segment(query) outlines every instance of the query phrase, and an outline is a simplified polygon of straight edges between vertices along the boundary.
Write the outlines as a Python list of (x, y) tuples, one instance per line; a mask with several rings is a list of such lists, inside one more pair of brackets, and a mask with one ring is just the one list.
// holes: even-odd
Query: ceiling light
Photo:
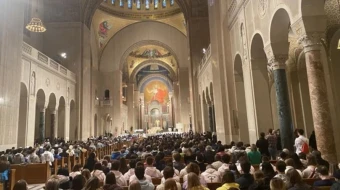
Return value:
[(61, 57), (65, 59), (67, 58), (67, 54), (64, 52), (60, 54)]
[(32, 19), (28, 25), (27, 24), (26, 29), (32, 32), (36, 32), (38, 33), (45, 32), (46, 30), (46, 29), (41, 20), (42, 19), (36, 18), (32, 18)]

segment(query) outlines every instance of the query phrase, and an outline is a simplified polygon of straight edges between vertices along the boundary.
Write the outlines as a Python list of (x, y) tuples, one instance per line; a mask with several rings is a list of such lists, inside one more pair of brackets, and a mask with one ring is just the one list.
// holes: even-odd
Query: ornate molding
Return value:
[(285, 69), (286, 65), (286, 62), (288, 58), (288, 55), (275, 55), (273, 56), (268, 58), (268, 66), (267, 64), (268, 70), (270, 70), (271, 71), (279, 69)]
[(258, 13), (260, 18), (264, 18), (264, 17), (266, 14), (268, 7), (268, 0), (258, 0)]
[(304, 47), (304, 51), (305, 53), (310, 51), (317, 50), (321, 50), (322, 45), (322, 41), (320, 40), (324, 37), (324, 33), (318, 32), (314, 32), (314, 33), (302, 35), (299, 39), (298, 42)]

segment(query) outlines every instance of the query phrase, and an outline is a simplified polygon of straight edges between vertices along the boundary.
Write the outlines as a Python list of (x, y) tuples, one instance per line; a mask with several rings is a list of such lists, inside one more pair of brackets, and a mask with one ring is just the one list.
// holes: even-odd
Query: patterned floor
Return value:
[(43, 190), (43, 188), (45, 184), (29, 184), (28, 186), (28, 190)]

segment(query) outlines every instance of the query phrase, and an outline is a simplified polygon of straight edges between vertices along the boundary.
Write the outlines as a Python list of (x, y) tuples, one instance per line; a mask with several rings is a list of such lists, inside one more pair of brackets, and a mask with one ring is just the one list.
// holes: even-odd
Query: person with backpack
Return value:
[(304, 130), (302, 129), (298, 129), (297, 131), (299, 138), (298, 136), (295, 140), (295, 145), (294, 145), (296, 149), (296, 154), (298, 155), (302, 152), (306, 154), (310, 153), (309, 152), (309, 142), (308, 137), (307, 139), (304, 135)]

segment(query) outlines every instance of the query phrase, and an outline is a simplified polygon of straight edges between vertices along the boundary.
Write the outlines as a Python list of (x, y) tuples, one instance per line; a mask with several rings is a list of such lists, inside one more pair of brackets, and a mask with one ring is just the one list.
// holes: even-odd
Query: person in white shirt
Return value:
[(205, 181), (209, 182), (210, 183), (220, 183), (221, 181), (221, 176), (220, 172), (214, 169), (211, 165), (207, 165), (206, 168), (206, 170), (200, 175), (204, 177)]
[(43, 164), (44, 163), (48, 162), (50, 166), (52, 166), (52, 162), (54, 162), (54, 156), (50, 151), (50, 147), (48, 146), (45, 151), (41, 156), (41, 160)]
[(223, 162), (221, 162), (221, 156), (217, 154), (216, 156), (215, 154), (215, 162), (214, 162), (211, 164), (214, 169), (218, 170), (223, 164)]
[(153, 178), (162, 178), (162, 176), (161, 172), (157, 169), (153, 165), (154, 160), (153, 157), (149, 156), (151, 157), (147, 157), (146, 164), (147, 162), (147, 165), (145, 169), (145, 174), (146, 174), (152, 177)]
[(120, 166), (120, 161), (116, 160), (115, 160), (112, 162), (111, 171), (112, 172), (115, 174), (116, 180), (117, 185), (121, 186), (125, 186), (127, 185), (127, 181), (123, 175), (119, 170)]
[(73, 178), (77, 176), (77, 175), (81, 175), (81, 165), (79, 164), (77, 164), (73, 166), (72, 171), (69, 175), (69, 176)]
[[(166, 166), (163, 171), (164, 175), (164, 177), (165, 181), (163, 182), (161, 183), (163, 184), (158, 185), (156, 189), (157, 190), (164, 190), (164, 184), (166, 180), (171, 179), (173, 179), (174, 173), (174, 169), (172, 167)], [(175, 180), (177, 188), (177, 190), (181, 190), (181, 184), (177, 181)]]
[(296, 149), (296, 153), (298, 156), (300, 152), (301, 153), (302, 152), (302, 148), (304, 144), (305, 143), (309, 144), (309, 142), (308, 137), (307, 139), (304, 135), (304, 131), (303, 129), (299, 129), (297, 130), (299, 137), (298, 136), (295, 140), (295, 145), (294, 145)]
[(101, 163), (97, 162), (96, 164), (95, 162), (94, 169), (91, 173), (91, 176), (95, 177), (94, 176), (98, 178), (101, 183), (104, 183), (106, 178), (106, 176), (104, 172), (102, 171), (102, 167)]
[(126, 181), (130, 179), (131, 176), (135, 175), (136, 160), (135, 159), (131, 159), (133, 160), (130, 160), (129, 164), (130, 168), (124, 175), (124, 177)]
[(218, 171), (222, 177), (226, 171), (229, 170), (229, 166), (231, 157), (229, 154), (226, 154), (222, 156), (222, 159), (223, 163), (218, 169)]
[(69, 156), (73, 156), (75, 154), (74, 151), (73, 147), (74, 146), (70, 145), (68, 150), (66, 152)]

